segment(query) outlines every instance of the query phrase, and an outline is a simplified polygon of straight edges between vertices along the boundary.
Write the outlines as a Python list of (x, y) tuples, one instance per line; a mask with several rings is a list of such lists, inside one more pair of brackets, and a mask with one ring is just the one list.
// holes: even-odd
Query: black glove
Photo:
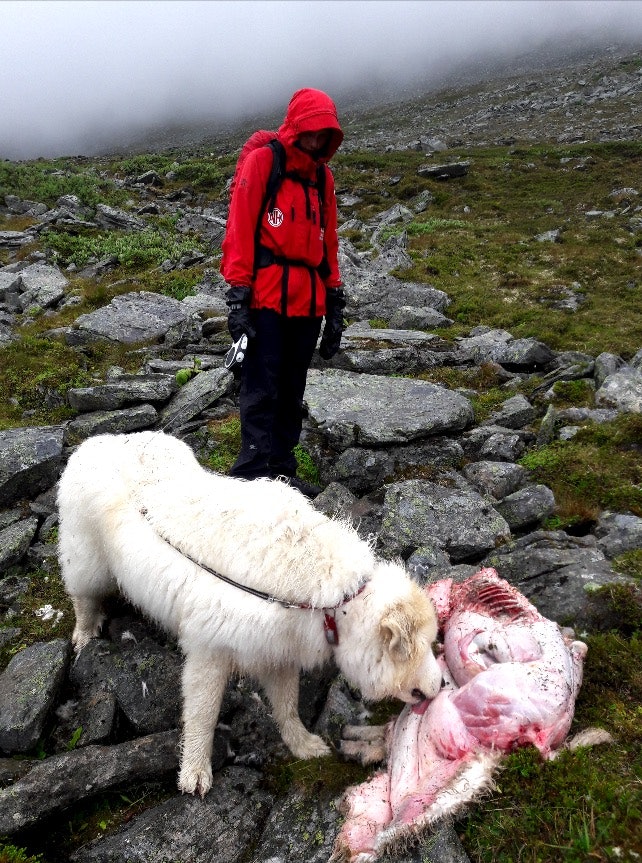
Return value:
[(328, 360), (338, 352), (340, 346), (342, 334), (345, 328), (343, 313), (346, 304), (344, 292), (341, 288), (330, 289), (326, 290), (326, 318), (318, 353), (323, 359)]
[(227, 304), (229, 309), (228, 318), (228, 329), (234, 342), (238, 341), (243, 334), (247, 335), (250, 339), (256, 336), (256, 331), (251, 321), (250, 308), (251, 289), (248, 287), (233, 286), (225, 294)]

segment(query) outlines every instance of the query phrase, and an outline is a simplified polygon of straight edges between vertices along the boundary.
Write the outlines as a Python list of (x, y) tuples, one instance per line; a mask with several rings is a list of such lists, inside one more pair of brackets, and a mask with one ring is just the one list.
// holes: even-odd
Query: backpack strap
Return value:
[(254, 244), (255, 248), (254, 261), (254, 275), (261, 265), (261, 256), (260, 235), (261, 225), (264, 213), (273, 210), (275, 206), (276, 196), (283, 177), (285, 173), (285, 150), (278, 138), (274, 138), (265, 145), (272, 151), (272, 164), (254, 234)]
[[(285, 176), (290, 176), (300, 182), (304, 182), (297, 174), (286, 174), (286, 156), (284, 146), (276, 137), (264, 145), (271, 149), (273, 157), (271, 170), (268, 179), (258, 221), (255, 230), (255, 245), (254, 268), (255, 274), (260, 267), (267, 266), (273, 263), (280, 263), (284, 268), (284, 285), (282, 293), (284, 308), (286, 303), (289, 265), (299, 263), (279, 258), (260, 244), (260, 233), (263, 214), (272, 211), (276, 204), (276, 195)], [(327, 171), (325, 164), (318, 164), (315, 184), (319, 194), (321, 228), (325, 228), (325, 220), (323, 210), (324, 203)], [(328, 277), (330, 271), (325, 254), (317, 270), (322, 278)], [(310, 267), (313, 288), (315, 288), (313, 271)]]
[(269, 212), (274, 209), (276, 196), (280, 185), (285, 174), (285, 149), (281, 142), (275, 138), (266, 145), (271, 149), (273, 156), (272, 168), (267, 182), (264, 205), (262, 212), (266, 209)]

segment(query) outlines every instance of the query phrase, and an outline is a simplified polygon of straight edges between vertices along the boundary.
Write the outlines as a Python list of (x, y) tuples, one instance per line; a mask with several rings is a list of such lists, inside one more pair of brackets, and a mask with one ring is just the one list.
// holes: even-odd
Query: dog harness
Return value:
[(252, 587), (239, 583), (201, 563), (179, 548), (155, 530), (148, 517), (147, 509), (143, 507), (140, 511), (150, 524), (157, 536), (185, 558), (195, 565), (224, 582), (267, 602), (276, 604), (288, 609), (324, 611), (324, 632), (326, 640), (332, 647), (339, 644), (339, 636), (336, 618), (336, 610), (349, 602), (362, 593), (368, 583), (368, 580), (363, 581), (354, 593), (344, 596), (341, 601), (334, 606), (317, 608), (309, 603), (293, 603)]

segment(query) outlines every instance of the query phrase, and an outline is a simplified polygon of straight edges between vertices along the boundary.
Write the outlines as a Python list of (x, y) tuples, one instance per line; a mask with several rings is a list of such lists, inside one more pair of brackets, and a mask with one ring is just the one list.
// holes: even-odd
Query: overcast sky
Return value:
[(437, 81), (468, 62), (520, 52), (571, 38), (642, 46), (642, 0), (361, 0), (230, 0), (36, 0), (4, 0), (0, 5), (0, 157), (12, 160), (105, 152), (111, 143), (153, 125), (170, 122), (227, 120), (268, 109), (282, 111), (293, 91), (302, 86), (319, 87), (335, 96), (364, 87), (387, 88), (421, 78)]

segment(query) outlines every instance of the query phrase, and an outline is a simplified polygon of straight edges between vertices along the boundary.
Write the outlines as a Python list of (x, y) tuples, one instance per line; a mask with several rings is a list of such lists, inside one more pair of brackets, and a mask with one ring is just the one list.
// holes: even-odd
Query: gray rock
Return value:
[(419, 308), (411, 306), (401, 306), (392, 316), (390, 320), (390, 326), (395, 328), (404, 329), (430, 330), (440, 328), (446, 328), (452, 325), (453, 321), (436, 310), (432, 308)]
[(20, 309), (25, 310), (34, 305), (43, 308), (54, 306), (63, 299), (68, 282), (67, 278), (62, 274), (58, 268), (42, 263), (35, 263), (28, 266), (20, 272), (21, 292), (19, 298)]
[(488, 460), (483, 460), (467, 464), (462, 471), (464, 476), (481, 494), (489, 494), (498, 501), (515, 492), (527, 482), (529, 474), (526, 469), (514, 463)]
[(9, 248), (7, 249), (19, 248), (30, 243), (34, 242), (35, 238), (32, 234), (27, 231), (12, 231), (0, 230), (0, 248)]
[[(412, 346), (393, 348), (380, 347), (375, 350), (371, 347), (363, 350), (346, 348), (340, 351), (331, 361), (331, 367), (339, 369), (364, 374), (390, 375), (395, 374), (410, 374), (419, 370), (421, 363), (417, 352)], [(313, 363), (315, 368), (323, 368), (321, 361)]]
[(464, 849), (452, 824), (439, 822), (423, 833), (419, 830), (419, 836), (400, 845), (393, 840), (387, 854), (382, 859), (389, 863), (434, 863), (471, 863), (470, 859)]
[(70, 856), (72, 863), (157, 863), (176, 861), (183, 863), (242, 863), (247, 860), (258, 832), (268, 816), (273, 800), (272, 796), (259, 788), (261, 773), (242, 767), (230, 767), (215, 775), (212, 790), (204, 799), (187, 795), (175, 796), (158, 806), (147, 810), (110, 836), (82, 847)]
[(471, 336), (459, 340), (459, 350), (462, 355), (476, 363), (495, 362), (510, 369), (529, 370), (536, 370), (547, 367), (554, 359), (554, 354), (548, 346), (534, 339), (514, 339), (509, 332), (501, 330), (490, 330), (484, 327), (479, 327), (472, 331)]
[(573, 407), (556, 411), (556, 417), (558, 421), (585, 424), (589, 422), (597, 424), (601, 424), (613, 421), (618, 415), (618, 411), (614, 409), (602, 408), (595, 409), (589, 408), (582, 408)]
[(598, 541), (598, 547), (603, 551), (607, 558), (612, 559), (624, 553), (642, 548), (642, 518), (629, 513), (615, 513), (606, 511), (600, 514), (594, 533)]
[(408, 471), (429, 467), (433, 469), (458, 468), (463, 461), (463, 449), (458, 442), (445, 437), (434, 436), (414, 444), (381, 448), (350, 447), (331, 459), (330, 464), (321, 472), (325, 482), (335, 480), (344, 484), (355, 494), (366, 494)]
[(524, 452), (525, 446), (523, 439), (518, 435), (505, 432), (494, 432), (485, 441), (481, 447), (479, 454), (482, 459), (502, 461), (516, 461), (519, 456)]
[(534, 421), (537, 415), (535, 410), (529, 401), (523, 395), (518, 394), (505, 401), (498, 410), (494, 412), (485, 424), (493, 424), (505, 427), (511, 429), (518, 429), (528, 425)]
[(0, 530), (0, 575), (11, 566), (19, 562), (26, 554), (36, 534), (38, 527), (38, 520), (35, 516), (16, 522)]
[(98, 226), (107, 229), (117, 229), (131, 232), (144, 230), (148, 225), (145, 221), (120, 209), (99, 203), (96, 208), (95, 221)]
[(596, 393), (595, 399), (598, 406), (613, 407), (621, 412), (632, 413), (642, 413), (642, 373), (630, 366), (625, 366), (615, 373), (608, 375)]
[(447, 552), (452, 561), (456, 562), (481, 555), (509, 538), (510, 530), (505, 520), (488, 502), (472, 489), (449, 488), (422, 480), (410, 480), (390, 485), (386, 491), (380, 538), (382, 547), (388, 556), (399, 555), (406, 558), (417, 549), (429, 543)]
[[(70, 646), (68, 640), (58, 639), (48, 642), (38, 642), (16, 654), (0, 677), (0, 749), (9, 753), (25, 753), (34, 748), (42, 734), (46, 720), (51, 711), (65, 677), (70, 655)], [(0, 825), (0, 833), (6, 832)]]
[(178, 732), (174, 730), (144, 737), (111, 746), (88, 746), (64, 754), (52, 756), (36, 764), (28, 774), (7, 788), (0, 790), (0, 833), (7, 835), (31, 827), (46, 818), (66, 810), (78, 801), (130, 782), (151, 781), (169, 776), (178, 767)]
[(461, 439), (466, 455), (470, 460), (515, 461), (522, 454), (528, 444), (532, 443), (535, 439), (535, 435), (527, 430), (517, 429), (513, 430), (493, 425), (475, 427), (465, 433)]
[(70, 741), (74, 740), (76, 747), (107, 743), (117, 729), (118, 704), (116, 696), (102, 681), (96, 681), (93, 687), (88, 687), (86, 691), (77, 694), (76, 698), (61, 704), (56, 711), (56, 725), (50, 737), (57, 753), (69, 748)]
[(383, 243), (379, 242), (378, 228), (371, 237), (371, 242), (373, 246), (378, 252), (376, 259), (376, 265), (383, 271), (389, 273), (393, 270), (397, 269), (404, 270), (412, 266), (412, 259), (407, 251), (407, 233), (404, 231), (399, 234), (394, 234), (386, 239)]
[(304, 398), (311, 421), (330, 441), (342, 449), (355, 445), (361, 446), (406, 443), (449, 431), (462, 430), (472, 423), (474, 416), (471, 404), (464, 396), (424, 381), (356, 374), (329, 369), (323, 374), (315, 370), (310, 371)]
[(190, 379), (178, 392), (166, 408), (161, 412), (160, 421), (161, 428), (167, 431), (173, 431), (183, 425), (230, 392), (234, 382), (234, 378), (231, 372), (224, 368), (217, 368), (200, 372)]
[(87, 314), (79, 316), (76, 320), (75, 327), (88, 338), (103, 338), (127, 344), (161, 339), (176, 324), (184, 323), (190, 315), (189, 310), (179, 301), (163, 295), (142, 291), (115, 297), (108, 305)]
[(0, 302), (4, 302), (8, 294), (18, 292), (22, 284), (21, 277), (19, 272), (9, 271), (5, 268), (0, 269)]
[(596, 590), (616, 584), (632, 584), (631, 580), (614, 573), (604, 555), (597, 547), (594, 537), (572, 537), (561, 531), (536, 531), (531, 534), (511, 541), (487, 555), (482, 564), (494, 567), (500, 576), (513, 584), (537, 607), (541, 614), (564, 625), (569, 624), (580, 630), (608, 629), (617, 626), (618, 619), (603, 598), (597, 598)]
[(417, 307), (429, 307), (443, 313), (450, 301), (445, 293), (429, 285), (402, 281), (380, 270), (382, 266), (392, 268), (390, 259), (372, 263), (363, 260), (349, 242), (342, 238), (340, 242), (340, 267), (345, 282), (346, 306), (346, 314), (350, 319), (363, 320), (380, 319), (389, 320), (401, 305)]
[(180, 719), (180, 700), (176, 696), (181, 687), (181, 659), (177, 652), (160, 646), (149, 638), (145, 638), (132, 649), (127, 650), (128, 638), (135, 638), (132, 633), (118, 644), (100, 639), (92, 640), (79, 654), (70, 673), (70, 680), (79, 692), (94, 692), (98, 680), (102, 688), (113, 693), (120, 709), (137, 736), (178, 727)]
[(327, 486), (314, 500), (314, 507), (329, 517), (346, 517), (357, 501), (356, 496), (345, 486), (337, 482), (331, 482)]
[(99, 410), (113, 410), (141, 402), (153, 404), (162, 404), (168, 401), (179, 388), (173, 375), (125, 375), (115, 380), (94, 387), (74, 388), (68, 390), (67, 397), (70, 406), (75, 410), (81, 412), (87, 412)]
[(603, 352), (598, 355), (595, 361), (595, 365), (594, 376), (596, 388), (599, 389), (602, 385), (607, 377), (618, 371), (624, 363), (624, 360), (618, 356), (607, 352)]
[(47, 210), (47, 206), (43, 203), (26, 200), (22, 200), (16, 196), (12, 195), (5, 195), (5, 203), (9, 212), (15, 215), (29, 215), (36, 216), (44, 214)]
[(511, 531), (520, 531), (528, 527), (532, 527), (542, 522), (555, 511), (555, 500), (552, 491), (544, 485), (530, 485), (512, 493), (494, 505), (498, 512), (506, 519)]
[(469, 161), (459, 161), (461, 162), (447, 163), (433, 166), (428, 164), (420, 166), (417, 170), (419, 176), (440, 180), (446, 180), (451, 178), (464, 176), (468, 174), (470, 163)]
[(64, 438), (67, 445), (75, 445), (93, 435), (108, 433), (113, 434), (125, 433), (149, 428), (157, 422), (158, 414), (153, 406), (142, 404), (128, 409), (109, 411), (97, 411), (82, 415), (69, 422), (65, 430)]
[(0, 506), (11, 504), (22, 496), (33, 498), (56, 482), (62, 465), (63, 431), (62, 427), (50, 426), (46, 427), (18, 428), (0, 431)]
[(186, 214), (179, 219), (176, 225), (176, 229), (182, 233), (195, 233), (199, 234), (210, 241), (215, 246), (220, 247), (225, 233), (226, 220), (212, 211), (207, 209), (200, 213), (191, 212)]
[(561, 238), (561, 229), (553, 229), (539, 234), (535, 236), (536, 241), (541, 243), (548, 242), (560, 242)]
[(447, 573), (450, 569), (450, 558), (444, 551), (436, 546), (430, 546), (426, 545), (415, 550), (410, 556), (406, 562), (406, 568), (409, 573), (419, 584), (424, 585), (442, 577), (442, 573)]
[(326, 793), (305, 796), (294, 789), (275, 805), (270, 815), (260, 841), (253, 855), (253, 863), (267, 863), (279, 860), (289, 863), (327, 863), (332, 851), (339, 821), (336, 800)]
[(329, 737), (338, 747), (341, 737), (341, 731), (345, 725), (361, 724), (369, 714), (363, 703), (355, 694), (340, 673), (330, 685), (324, 707), (314, 727), (314, 732)]

